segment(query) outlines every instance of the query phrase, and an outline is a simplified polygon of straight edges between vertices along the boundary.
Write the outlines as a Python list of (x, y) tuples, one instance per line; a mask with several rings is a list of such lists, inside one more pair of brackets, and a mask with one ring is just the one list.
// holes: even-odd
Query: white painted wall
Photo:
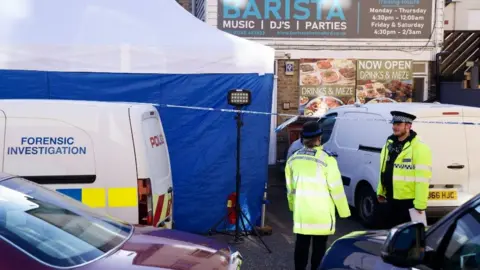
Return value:
[(464, 30), (473, 31), (480, 31), (480, 0), (457, 0), (445, 7), (445, 18), (444, 16), (445, 23), (444, 30), (466, 31)]
[[(430, 61), (435, 56), (435, 52), (430, 49), (414, 48), (410, 51), (406, 50), (397, 50), (381, 48), (367, 50), (366, 48), (362, 50), (350, 48), (340, 48), (336, 49), (330, 48), (327, 50), (315, 50), (289, 49), (283, 49), (282, 51), (290, 56), (291, 59), (312, 58), (332, 58), (343, 59), (348, 58), (381, 59), (411, 59), (414, 61)], [(280, 58), (277, 52), (277, 58)]]
[[(277, 116), (275, 115), (271, 115), (270, 137), (269, 144), (269, 165), (275, 165), (277, 161), (277, 135), (275, 131), (275, 130), (277, 126)], [(274, 76), (274, 80), (272, 96), (272, 104), (271, 113), (276, 115), (277, 111), (278, 100), (277, 98), (278, 94), (277, 85), (278, 79), (278, 75), (276, 74)], [(278, 65), (277, 64), (276, 67), (275, 74), (278, 69)]]
[[(278, 53), (291, 54), (291, 59), (300, 58), (296, 56), (310, 57), (329, 57), (340, 58), (345, 56), (357, 58), (399, 58), (412, 59), (418, 61), (431, 61), (435, 60), (435, 54), (440, 51), (443, 44), (444, 0), (437, 0), (437, 6), (436, 15), (432, 19), (432, 25), (436, 25), (431, 40), (402, 40), (396, 39), (386, 40), (364, 39), (335, 39), (281, 38), (249, 38), (263, 44), (274, 47)], [(207, 24), (217, 27), (217, 4), (219, 0), (207, 0)], [(480, 0), (469, 0), (476, 1), (480, 4)], [(436, 6), (433, 2), (432, 9)]]

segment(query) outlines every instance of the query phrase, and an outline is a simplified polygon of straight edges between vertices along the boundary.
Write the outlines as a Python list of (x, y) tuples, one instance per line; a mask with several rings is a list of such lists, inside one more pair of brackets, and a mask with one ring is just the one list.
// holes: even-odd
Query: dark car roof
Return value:
[[(387, 237), (390, 230), (370, 230), (366, 231), (353, 232), (343, 236), (334, 242), (331, 246), (329, 251), (322, 262), (323, 269), (371, 269), (369, 268), (364, 268), (363, 259), (364, 261), (367, 257), (370, 262), (375, 262), (375, 266), (379, 269), (391, 269), (392, 266), (382, 260), (380, 256), (383, 243)], [(427, 229), (427, 237), (444, 224), (461, 215), (467, 210), (478, 206), (480, 202), (480, 194), (478, 194), (449, 213), (430, 227)], [(348, 258), (349, 265), (344, 265)]]

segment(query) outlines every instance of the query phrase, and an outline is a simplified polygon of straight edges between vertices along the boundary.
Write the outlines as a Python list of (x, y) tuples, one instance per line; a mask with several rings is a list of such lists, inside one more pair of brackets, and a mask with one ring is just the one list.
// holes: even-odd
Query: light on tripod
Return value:
[[(236, 139), (236, 171), (235, 192), (231, 194), (235, 194), (235, 213), (234, 211), (235, 219), (235, 231), (233, 235), (234, 237), (233, 243), (238, 243), (243, 242), (242, 236), (247, 236), (249, 235), (246, 229), (245, 222), (249, 224), (252, 229), (255, 233), (254, 235), (259, 238), (269, 253), (271, 253), (270, 249), (263, 240), (261, 236), (253, 224), (252, 225), (245, 213), (242, 210), (240, 204), (241, 200), (240, 199), (241, 179), (240, 168), (241, 136), (241, 128), (243, 125), (241, 107), (246, 106), (251, 104), (251, 93), (249, 90), (239, 89), (233, 89), (228, 92), (227, 99), (229, 105), (233, 106), (237, 109), (235, 118), (237, 134)], [(214, 225), (209, 231), (210, 236), (214, 232), (221, 233), (215, 229), (221, 224), (220, 223), (226, 219), (230, 215), (229, 210), (227, 210), (227, 214)], [(240, 223), (242, 223), (242, 230), (240, 227)]]
[(242, 106), (246, 106), (251, 104), (251, 92), (247, 90), (241, 89), (233, 89), (235, 90), (230, 90), (228, 93), (228, 104), (234, 106), (238, 107)]

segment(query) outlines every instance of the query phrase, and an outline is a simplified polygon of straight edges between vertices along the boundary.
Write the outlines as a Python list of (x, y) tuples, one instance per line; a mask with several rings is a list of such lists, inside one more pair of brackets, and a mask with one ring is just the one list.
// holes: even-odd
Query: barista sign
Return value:
[(237, 36), (248, 37), (303, 38), (357, 38), (380, 39), (429, 39), (431, 32), (433, 0), (300, 0), (218, 0), (217, 28)]

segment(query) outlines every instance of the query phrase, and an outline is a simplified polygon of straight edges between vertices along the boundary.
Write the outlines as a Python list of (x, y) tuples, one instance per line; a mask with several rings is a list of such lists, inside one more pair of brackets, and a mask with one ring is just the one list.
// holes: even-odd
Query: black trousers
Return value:
[(294, 256), (295, 266), (295, 270), (305, 270), (307, 266), (309, 257), (310, 249), (310, 244), (312, 244), (311, 267), (312, 270), (317, 270), (321, 262), (326, 251), (327, 245), (328, 236), (318, 235), (310, 235), (296, 234), (296, 239)]
[(410, 209), (414, 207), (413, 202), (413, 200), (400, 200), (390, 199), (387, 203), (387, 208), (388, 214), (385, 215), (385, 218), (387, 218), (389, 222), (388, 223), (388, 228), (392, 228), (398, 225), (411, 221), (409, 210)]

